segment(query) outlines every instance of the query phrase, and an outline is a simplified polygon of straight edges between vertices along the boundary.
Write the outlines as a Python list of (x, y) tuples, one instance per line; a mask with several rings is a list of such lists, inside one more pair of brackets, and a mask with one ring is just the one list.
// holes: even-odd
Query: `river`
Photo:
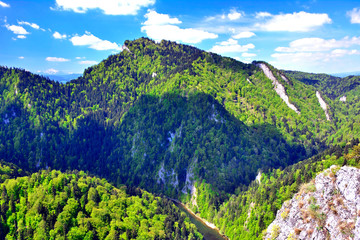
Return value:
[(201, 219), (188, 210), (184, 205), (178, 202), (173, 200), (174, 204), (182, 211), (185, 212), (191, 221), (197, 228), (199, 232), (203, 235), (204, 239), (205, 240), (227, 240), (227, 238), (223, 237), (217, 230), (210, 227)]

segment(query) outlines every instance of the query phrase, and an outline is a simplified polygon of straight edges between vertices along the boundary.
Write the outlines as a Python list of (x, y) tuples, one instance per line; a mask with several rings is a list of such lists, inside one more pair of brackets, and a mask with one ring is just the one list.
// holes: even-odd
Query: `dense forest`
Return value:
[[(331, 76), (279, 70), (264, 62), (243, 63), (189, 46), (163, 40), (159, 44), (145, 37), (132, 41), (125, 41), (122, 51), (85, 70), (82, 76), (65, 84), (16, 68), (0, 67), (0, 159), (18, 166), (17, 170), (7, 170), (14, 178), (23, 176), (30, 172), (48, 179), (64, 174), (66, 189), (59, 189), (49, 201), (55, 201), (57, 194), (66, 193), (68, 198), (78, 201), (77, 213), (86, 213), (78, 199), (71, 192), (73, 179), (85, 178), (83, 171), (104, 178), (122, 191), (120, 186), (139, 187), (149, 192), (180, 199), (203, 217), (211, 221), (232, 238), (261, 236), (261, 231), (270, 223), (283, 200), (296, 191), (298, 184), (288, 193), (278, 192), (276, 204), (272, 202), (261, 205), (267, 209), (261, 221), (247, 221), (249, 231), (235, 226), (245, 225), (247, 211), (252, 202), (249, 191), (254, 188), (254, 180), (259, 171), (266, 177), (289, 166), (295, 168), (327, 149), (343, 148), (360, 136), (360, 97), (359, 77), (336, 78)], [(52, 224), (45, 226), (47, 236), (56, 238), (57, 234), (68, 235), (70, 228), (55, 230), (54, 219)], [(94, 229), (92, 237), (96, 238), (101, 231), (101, 239), (109, 235), (118, 234), (125, 237), (126, 230), (115, 233), (113, 228), (105, 230)], [(275, 88), (280, 84), (283, 88), (287, 99), (299, 112), (292, 110)], [(22, 186), (31, 189), (41, 186), (48, 188), (49, 180), (42, 182), (32, 174), (38, 184)], [(300, 167), (304, 176), (317, 172), (306, 167)], [(72, 173), (65, 173), (38, 170), (49, 168), (65, 171), (79, 171)], [(271, 80), (260, 66), (263, 63), (276, 80)], [(318, 92), (327, 106), (326, 112), (319, 103)], [(78, 233), (83, 232), (77, 222), (72, 225)], [(279, 192), (279, 184), (270, 186)], [(18, 192), (14, 202), (22, 200)], [(106, 193), (109, 199), (113, 196), (111, 191)], [(4, 225), (8, 232), (14, 231)], [(309, 180), (302, 177), (300, 182)], [(83, 218), (90, 218), (89, 214)], [(169, 236), (165, 229), (165, 236)]]
[(15, 166), (0, 164), (1, 178), (9, 179), (0, 185), (0, 239), (202, 239), (195, 226), (191, 223), (184, 213), (177, 209), (171, 201), (164, 198), (157, 197), (136, 187), (126, 187), (116, 188), (103, 179), (89, 176), (81, 171), (71, 171), (64, 173), (53, 170), (44, 170), (27, 176), (14, 178), (19, 174), (19, 170)]

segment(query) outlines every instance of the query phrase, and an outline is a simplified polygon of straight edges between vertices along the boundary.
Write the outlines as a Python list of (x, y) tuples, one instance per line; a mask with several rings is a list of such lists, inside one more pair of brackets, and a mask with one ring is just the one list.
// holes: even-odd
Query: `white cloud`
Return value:
[(309, 52), (328, 51), (335, 48), (347, 48), (354, 45), (360, 45), (360, 37), (356, 37), (348, 38), (350, 37), (346, 37), (344, 38), (339, 40), (333, 39), (311, 38), (304, 38), (300, 39), (290, 42), (289, 47), (279, 47), (275, 49), (275, 51), (280, 52)]
[[(275, 53), (270, 56), (274, 58), (275, 58), (279, 64), (284, 65), (293, 63), (297, 63), (301, 65), (298, 66), (306, 66), (319, 65), (322, 63), (332, 63), (338, 58), (351, 55), (360, 55), (360, 51), (355, 49), (351, 50), (341, 49), (337, 49), (330, 52), (307, 52), (285, 53)], [(329, 71), (330, 69), (326, 70)]]
[(354, 23), (360, 24), (360, 9), (356, 8), (355, 8), (352, 10), (347, 12), (347, 14), (351, 19), (351, 23), (355, 24)]
[(236, 11), (237, 10), (232, 9), (234, 10), (231, 10), (229, 14), (226, 16), (231, 20), (235, 20), (239, 19), (242, 15), (241, 13)]
[(79, 64), (88, 65), (93, 65), (99, 63), (96, 61), (89, 60), (85, 60), (83, 61), (79, 61)]
[(67, 37), (67, 35), (65, 34), (60, 34), (59, 32), (55, 31), (53, 35), (54, 38), (57, 39), (66, 39)]
[(290, 42), (289, 47), (279, 47), (274, 50), (278, 51), (270, 56), (276, 59), (275, 66), (287, 69), (295, 69), (304, 71), (319, 72), (344, 72), (357, 71), (358, 67), (358, 60), (354, 60), (354, 58), (358, 59), (360, 54), (359, 49), (354, 49), (354, 47), (360, 48), (360, 37), (347, 37), (340, 39), (305, 38), (303, 38)]
[(256, 35), (255, 34), (255, 33), (247, 31), (243, 32), (241, 32), (238, 34), (233, 36), (234, 39), (249, 38)]
[(17, 38), (20, 39), (26, 39), (26, 36), (24, 35), (17, 35)]
[(27, 25), (35, 29), (40, 29), (40, 26), (34, 23), (31, 23), (23, 21), (18, 21), (18, 24), (21, 25)]
[(19, 56), (18, 58), (22, 60), (23, 58), (24, 60), (24, 56)]
[(2, 1), (0, 1), (0, 6), (3, 7), (10, 7), (10, 5)]
[(258, 56), (254, 53), (250, 53), (244, 52), (243, 54), (242, 52), (242, 57), (253, 57)]
[(268, 12), (257, 12), (255, 17), (259, 19), (259, 18), (263, 18), (270, 17), (273, 15)]
[(250, 49), (256, 48), (255, 47), (252, 43), (244, 45), (242, 45), (238, 44), (238, 41), (231, 38), (229, 40), (221, 42), (221, 43), (212, 47), (209, 51), (221, 54), (226, 53), (246, 52)]
[(104, 14), (111, 15), (136, 15), (139, 9), (143, 7), (147, 7), (155, 4), (155, 0), (56, 0), (57, 9), (64, 10), (69, 10), (73, 11), (77, 13), (85, 13), (89, 10), (94, 9), (98, 9), (103, 10)]
[(8, 30), (13, 32), (14, 34), (21, 35), (25, 35), (30, 33), (25, 30), (27, 29), (25, 29), (21, 26), (12, 25), (6, 24), (5, 26)]
[(54, 57), (48, 57), (47, 56), (46, 61), (55, 62), (64, 62), (71, 61), (69, 59)]
[(51, 68), (49, 69), (48, 69), (44, 71), (43, 72), (43, 73), (50, 74), (55, 74), (59, 72), (58, 70)]
[(175, 18), (171, 18), (168, 14), (160, 14), (154, 11), (150, 10), (146, 13), (144, 17), (148, 19), (143, 23), (145, 25), (141, 29), (141, 31), (146, 33), (148, 37), (149, 37), (158, 41), (164, 39), (174, 41), (179, 41), (185, 43), (198, 43), (206, 39), (213, 39), (219, 37), (216, 34), (197, 29), (189, 28), (183, 29), (172, 24), (178, 24), (183, 23), (179, 19)]
[(77, 35), (71, 38), (70, 40), (74, 46), (87, 46), (90, 48), (97, 50), (114, 50), (121, 51), (121, 48), (117, 43), (113, 42), (113, 43), (107, 40), (103, 40), (99, 38), (88, 32), (87, 31), (84, 35), (80, 36)]
[(177, 18), (172, 18), (167, 14), (163, 14), (157, 13), (157, 12), (152, 10), (148, 10), (147, 14), (146, 14), (143, 16), (148, 19), (142, 24), (146, 25), (161, 25), (174, 24), (178, 24), (183, 23)]
[(306, 32), (314, 30), (317, 27), (319, 27), (325, 24), (330, 24), (332, 21), (327, 14), (319, 14), (309, 13), (301, 11), (302, 12), (297, 12), (290, 14), (283, 14), (275, 15), (265, 23), (259, 23), (254, 25), (264, 31), (279, 31), (300, 32)]
[(74, 59), (80, 60), (81, 59), (85, 59), (85, 57), (77, 57)]
[(349, 50), (347, 49), (336, 49), (331, 51), (331, 56), (338, 57), (342, 57), (348, 55), (359, 55), (360, 53), (360, 51), (356, 49)]

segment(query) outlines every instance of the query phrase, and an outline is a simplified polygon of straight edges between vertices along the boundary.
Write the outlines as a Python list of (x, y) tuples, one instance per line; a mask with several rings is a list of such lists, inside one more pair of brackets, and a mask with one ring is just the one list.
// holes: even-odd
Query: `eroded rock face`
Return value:
[(265, 239), (313, 239), (317, 240), (324, 239), (360, 239), (360, 169), (346, 166), (340, 168), (336, 166), (332, 166), (331, 168), (318, 175), (312, 182), (302, 186), (300, 191), (290, 200), (284, 203), (282, 207), (278, 212), (275, 220), (269, 226), (266, 231)]
[(327, 120), (330, 121), (330, 117), (328, 111), (328, 105), (326, 103), (323, 99), (319, 91), (316, 91), (316, 96), (318, 99), (320, 105), (323, 110), (324, 110), (326, 117)]
[(256, 65), (259, 66), (267, 77), (271, 80), (272, 80), (272, 83), (276, 92), (280, 97), (287, 105), (290, 109), (294, 110), (297, 114), (300, 114), (300, 112), (296, 107), (296, 106), (291, 103), (290, 103), (288, 95), (287, 95), (284, 87), (275, 77), (272, 72), (267, 65), (263, 63), (260, 63)]

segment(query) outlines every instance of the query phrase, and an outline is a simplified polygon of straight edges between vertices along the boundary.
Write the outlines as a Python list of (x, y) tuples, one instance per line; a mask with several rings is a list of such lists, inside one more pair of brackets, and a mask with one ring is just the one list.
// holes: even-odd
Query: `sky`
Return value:
[(147, 37), (157, 41), (164, 39), (194, 46), (206, 51), (213, 52), (248, 63), (257, 60), (265, 61), (280, 69), (295, 70), (318, 73), (339, 73), (360, 71), (360, 1), (337, 1), (307, 0), (303, 1), (257, 0), (218, 1), (208, 0), (97, 0), (0, 0), (0, 66), (17, 67), (41, 74), (62, 74), (81, 73), (88, 67), (98, 63), (109, 56), (121, 52), (124, 40), (132, 40), (142, 37)]

